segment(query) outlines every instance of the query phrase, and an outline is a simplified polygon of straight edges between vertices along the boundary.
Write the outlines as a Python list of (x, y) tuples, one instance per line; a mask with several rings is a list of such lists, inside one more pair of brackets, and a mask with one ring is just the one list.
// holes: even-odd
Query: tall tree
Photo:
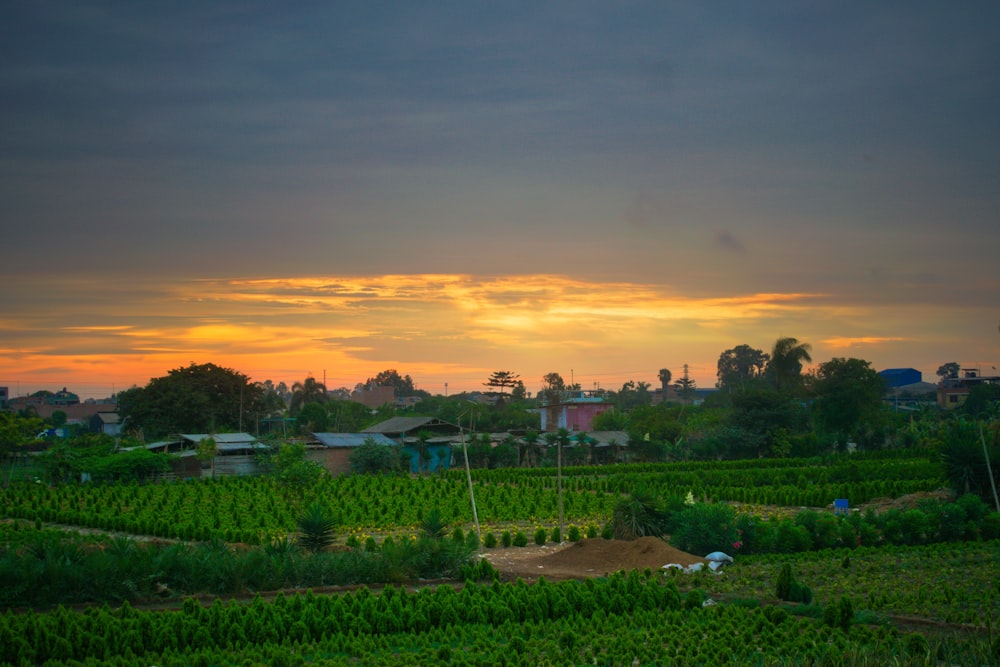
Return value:
[(310, 376), (301, 382), (294, 383), (292, 389), (292, 396), (290, 406), (290, 410), (293, 415), (298, 414), (305, 405), (312, 403), (325, 403), (328, 399), (327, 393), (325, 385), (314, 378)]
[(867, 361), (854, 358), (835, 358), (820, 365), (817, 371), (817, 379), (813, 388), (815, 397), (813, 406), (820, 426), (833, 435), (842, 443), (853, 437), (864, 420), (872, 420), (883, 405), (881, 399), (885, 389), (883, 380)]
[(409, 375), (401, 376), (396, 369), (388, 369), (379, 373), (375, 376), (366, 380), (365, 386), (370, 388), (380, 386), (392, 386), (395, 390), (396, 398), (412, 396), (417, 393), (412, 379)]
[(667, 400), (670, 383), (672, 379), (672, 372), (666, 368), (661, 368), (658, 374), (658, 378), (661, 384), (661, 388), (663, 396), (663, 401)]
[(770, 361), (767, 367), (767, 372), (773, 381), (776, 389), (780, 391), (794, 392), (801, 384), (801, 374), (803, 367), (803, 362), (811, 362), (810, 345), (806, 343), (800, 343), (795, 337), (782, 337), (777, 340), (772, 351)]
[(717, 366), (717, 387), (721, 390), (730, 391), (746, 389), (750, 382), (762, 376), (770, 358), (768, 354), (745, 344), (741, 344), (725, 351), (720, 355)]
[(259, 384), (251, 383), (245, 374), (210, 363), (192, 365), (171, 370), (166, 376), (152, 379), (146, 387), (129, 389), (119, 393), (119, 411), (126, 429), (132, 431), (139, 429), (147, 439), (178, 433), (212, 433), (244, 429), (248, 422), (246, 416), (262, 412), (263, 402), (263, 390)]
[(518, 385), (520, 376), (510, 371), (496, 371), (491, 374), (488, 380), (484, 385), (490, 387), (499, 388), (499, 392), (502, 396), (508, 387), (513, 388)]
[(693, 400), (697, 389), (695, 380), (689, 377), (687, 363), (684, 366), (684, 373), (682, 377), (678, 382), (678, 396), (685, 402), (689, 402)]
[(937, 369), (936, 374), (941, 380), (953, 378), (957, 378), (961, 369), (959, 364), (956, 362), (948, 362), (943, 364)]
[(556, 372), (551, 372), (542, 377), (542, 391), (540, 392), (544, 400), (551, 403), (559, 400), (561, 394), (566, 388), (565, 382), (562, 376)]

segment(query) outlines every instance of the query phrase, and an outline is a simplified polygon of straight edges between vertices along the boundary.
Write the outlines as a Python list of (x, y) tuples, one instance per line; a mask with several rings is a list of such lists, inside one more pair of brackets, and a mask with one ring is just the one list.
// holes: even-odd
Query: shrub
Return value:
[(526, 547), (528, 543), (528, 539), (525, 533), (519, 530), (515, 534), (512, 542), (513, 546), (520, 547)]
[(498, 541), (494, 533), (490, 530), (484, 537), (483, 543), (486, 548), (494, 548), (498, 545)]
[(681, 550), (696, 554), (705, 554), (719, 550), (727, 552), (732, 550), (732, 545), (740, 539), (736, 529), (735, 512), (729, 505), (718, 503), (692, 505), (677, 513), (672, 522), (671, 543)]
[(576, 542), (580, 541), (581, 537), (581, 533), (580, 528), (574, 525), (571, 525), (568, 530), (568, 534), (567, 537), (570, 542)]
[(512, 545), (512, 536), (510, 531), (503, 531), (501, 535), (500, 542), (502, 547), (507, 548)]
[(560, 544), (562, 541), (560, 528), (557, 526), (552, 529), (551, 536), (551, 541), (556, 544)]
[(534, 543), (540, 546), (545, 544), (547, 540), (548, 535), (546, 530), (542, 527), (538, 527), (535, 531), (534, 536)]
[(300, 533), (299, 540), (300, 545), (307, 550), (315, 553), (326, 550), (333, 543), (335, 536), (336, 519), (327, 507), (318, 503), (313, 503), (308, 507), (303, 515), (297, 520)]

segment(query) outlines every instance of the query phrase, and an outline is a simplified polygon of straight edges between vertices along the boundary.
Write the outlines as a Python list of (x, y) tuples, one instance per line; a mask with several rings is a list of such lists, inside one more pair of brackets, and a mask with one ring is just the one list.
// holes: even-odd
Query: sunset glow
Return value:
[[(519, 374), (531, 392), (537, 391), (544, 374), (555, 371), (584, 385), (616, 389), (630, 379), (655, 385), (658, 369), (667, 367), (679, 378), (685, 363), (700, 386), (712, 387), (719, 353), (744, 342), (767, 351), (779, 335), (793, 335), (813, 345), (815, 362), (849, 353), (890, 365), (895, 345), (911, 342), (907, 338), (854, 335), (839, 321), (846, 307), (830, 303), (827, 295), (768, 293), (699, 298), (683, 297), (659, 285), (595, 282), (555, 275), (508, 276), (501, 278), (430, 274), (417, 276), (344, 276), (242, 280), (199, 279), (144, 286), (132, 293), (119, 287), (116, 299), (82, 312), (11, 313), (4, 326), (7, 349), (0, 363), (0, 379), (23, 392), (54, 386), (74, 386), (88, 395), (106, 395), (191, 363), (213, 362), (244, 372), (254, 380), (292, 383), (308, 376), (326, 377), (329, 388), (352, 386), (390, 367), (412, 376), (419, 388), (436, 393), (478, 390), (491, 371), (507, 369)], [(856, 304), (850, 308), (856, 318), (875, 317)], [(921, 359), (926, 373), (944, 361)]]

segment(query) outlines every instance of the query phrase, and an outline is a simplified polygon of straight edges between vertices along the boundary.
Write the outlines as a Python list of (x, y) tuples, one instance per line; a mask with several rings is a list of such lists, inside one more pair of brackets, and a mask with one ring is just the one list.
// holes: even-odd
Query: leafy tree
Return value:
[(721, 390), (730, 391), (747, 389), (748, 384), (762, 377), (767, 366), (770, 356), (761, 350), (753, 348), (744, 343), (722, 353), (717, 364), (717, 387)]
[(393, 445), (381, 445), (376, 443), (373, 438), (367, 438), (361, 446), (355, 448), (350, 454), (349, 459), (352, 471), (360, 474), (383, 473), (394, 473), (402, 470), (402, 453), (400, 447)]
[(884, 382), (868, 361), (852, 358), (835, 358), (820, 365), (816, 373), (814, 411), (820, 426), (828, 432), (835, 434), (841, 442), (853, 437), (865, 419), (875, 419), (882, 406), (881, 398), (884, 392)]
[(952, 378), (957, 378), (961, 369), (960, 365), (956, 362), (948, 362), (943, 364), (937, 369), (936, 374), (941, 380)]
[(635, 409), (629, 414), (629, 425), (628, 429), (630, 440), (638, 442), (649, 441), (664, 443), (674, 442), (681, 435), (682, 427), (679, 421), (679, 407), (663, 404), (659, 404), (655, 406), (642, 406)]
[(518, 380), (512, 389), (511, 398), (516, 401), (522, 401), (527, 399), (527, 390), (522, 380)]
[[(984, 430), (981, 440), (979, 423), (960, 419), (948, 421), (944, 424), (941, 439), (940, 452), (950, 486), (960, 495), (972, 493), (985, 500), (992, 500), (992, 487), (990, 478), (992, 474), (994, 484), (1000, 483), (1000, 464), (1000, 449), (996, 429)], [(985, 438), (988, 452), (984, 453), (982, 442)], [(987, 468), (987, 453), (991, 466)]]
[(305, 446), (301, 443), (285, 443), (280, 445), (270, 458), (267, 466), (272, 469), (282, 483), (292, 486), (312, 484), (327, 474), (323, 467), (312, 461), (307, 460)]
[(551, 372), (542, 377), (542, 389), (540, 393), (545, 401), (550, 402), (557, 402), (561, 397), (561, 393), (567, 388), (564, 380), (560, 374), (556, 372)]
[(304, 433), (319, 432), (326, 432), (328, 428), (329, 415), (325, 403), (315, 402), (305, 403), (299, 411), (297, 415), (297, 422), (299, 431)]
[(129, 389), (119, 393), (119, 411), (128, 431), (141, 430), (147, 440), (162, 437), (174, 433), (207, 433), (243, 430), (245, 424), (244, 415), (263, 413), (263, 390), (259, 384), (251, 383), (245, 374), (210, 363), (192, 365), (172, 370), (165, 376), (152, 379), (146, 387)]
[(960, 413), (974, 419), (996, 419), (1000, 414), (1000, 385), (983, 383), (973, 386), (959, 410)]
[(768, 387), (761, 387), (735, 393), (731, 397), (731, 407), (727, 421), (732, 430), (730, 440), (733, 449), (727, 455), (738, 457), (786, 456), (790, 453), (789, 433), (805, 432), (807, 425), (807, 413), (800, 403)]
[(488, 380), (484, 385), (489, 387), (498, 388), (501, 395), (505, 394), (505, 389), (509, 387), (513, 389), (518, 384), (520, 376), (510, 371), (496, 371), (491, 374)]
[(292, 389), (292, 395), (290, 405), (290, 411), (295, 416), (305, 405), (315, 403), (325, 403), (328, 399), (326, 386), (312, 377), (307, 377), (304, 381), (294, 383)]
[(402, 376), (394, 369), (389, 369), (379, 373), (375, 376), (366, 380), (364, 385), (368, 387), (387, 386), (392, 386), (395, 390), (396, 397), (405, 397), (417, 395), (412, 378), (408, 375)]
[(804, 362), (811, 362), (810, 345), (806, 343), (801, 343), (794, 337), (781, 337), (775, 343), (767, 366), (766, 373), (774, 383), (776, 390), (793, 393), (799, 389), (802, 383), (801, 374)]

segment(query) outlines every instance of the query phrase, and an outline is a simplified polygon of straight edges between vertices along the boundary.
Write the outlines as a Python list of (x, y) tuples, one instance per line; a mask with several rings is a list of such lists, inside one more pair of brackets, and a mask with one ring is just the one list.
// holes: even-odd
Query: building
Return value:
[(937, 392), (937, 400), (940, 407), (946, 409), (953, 409), (961, 406), (966, 400), (974, 387), (984, 384), (1000, 384), (1000, 376), (983, 376), (978, 368), (962, 368), (957, 377), (944, 378), (938, 385)]
[(918, 370), (911, 368), (896, 368), (892, 369), (886, 369), (877, 373), (883, 380), (887, 389), (897, 388), (922, 382), (922, 373)]
[(450, 469), (454, 444), (461, 441), (461, 427), (439, 419), (430, 417), (394, 417), (385, 421), (365, 429), (362, 434), (382, 435), (401, 445), (404, 452), (410, 456), (412, 473), (431, 472)]
[(541, 417), (541, 430), (545, 432), (566, 429), (570, 431), (592, 431), (593, 418), (612, 409), (615, 405), (604, 398), (603, 392), (598, 391), (563, 391), (555, 398), (543, 398), (543, 404), (539, 410)]
[(306, 447), (306, 456), (307, 460), (317, 463), (333, 475), (345, 474), (351, 472), (350, 455), (354, 450), (368, 442), (372, 442), (377, 445), (397, 446), (395, 442), (382, 434), (362, 433), (338, 433), (320, 432), (312, 434), (313, 439)]

